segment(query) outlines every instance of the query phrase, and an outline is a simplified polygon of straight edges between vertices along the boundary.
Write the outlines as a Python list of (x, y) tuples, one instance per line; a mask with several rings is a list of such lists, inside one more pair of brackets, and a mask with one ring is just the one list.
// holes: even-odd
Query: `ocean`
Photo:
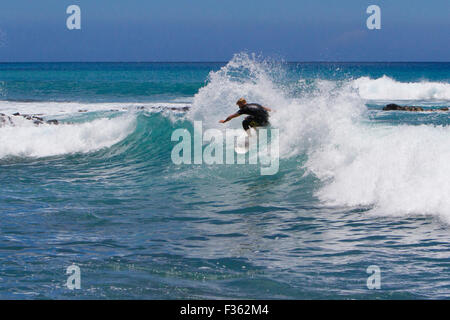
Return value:
[[(0, 299), (435, 299), (450, 298), (450, 112), (427, 110), (450, 107), (450, 63), (293, 63), (241, 53), (222, 63), (0, 63), (0, 160)], [(279, 130), (279, 168), (275, 174), (262, 175), (257, 164), (173, 163), (172, 149), (179, 143), (171, 138), (177, 128), (193, 134), (196, 121), (206, 130), (241, 129), (242, 117), (220, 125), (218, 121), (237, 111), (236, 100), (242, 97), (273, 109), (270, 118), (271, 128)], [(381, 110), (389, 103), (423, 107), (423, 112)], [(78, 269), (79, 289), (67, 285), (74, 264)]]

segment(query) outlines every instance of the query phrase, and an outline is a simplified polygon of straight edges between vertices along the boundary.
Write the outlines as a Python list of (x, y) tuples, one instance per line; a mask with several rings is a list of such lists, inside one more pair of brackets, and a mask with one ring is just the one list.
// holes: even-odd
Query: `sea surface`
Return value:
[[(450, 299), (450, 113), (442, 111), (407, 112), (381, 110), (388, 103), (422, 107), (426, 110), (450, 106), (450, 63), (290, 63), (242, 53), (222, 63), (0, 63), (0, 121), (0, 299), (399, 299)], [(179, 141), (171, 138), (176, 129), (184, 129), (194, 137), (194, 122), (200, 123), (203, 129), (240, 129), (242, 117), (220, 125), (218, 121), (237, 111), (235, 102), (239, 97), (271, 107), (270, 128), (279, 130), (279, 169), (274, 175), (261, 175), (260, 164), (175, 164), (171, 153)], [(80, 289), (69, 289), (67, 267), (74, 265), (80, 268)], [(29, 114), (43, 119), (39, 125), (21, 116)], [(59, 124), (47, 124), (46, 120), (57, 120)], [(199, 147), (208, 148), (207, 140)]]

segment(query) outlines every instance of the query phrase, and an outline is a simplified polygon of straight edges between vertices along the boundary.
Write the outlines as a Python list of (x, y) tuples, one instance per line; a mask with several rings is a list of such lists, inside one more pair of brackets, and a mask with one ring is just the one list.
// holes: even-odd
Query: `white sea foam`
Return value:
[[(183, 103), (173, 102), (132, 103), (90, 103), (68, 102), (38, 102), (0, 101), (0, 112), (10, 117), (12, 123), (4, 116), (4, 122), (0, 128), (0, 159), (10, 156), (31, 157), (43, 157), (82, 152), (89, 152), (111, 146), (123, 139), (133, 131), (136, 116), (133, 111), (142, 110), (151, 112), (161, 110), (160, 107), (167, 108), (180, 108), (187, 105)], [(46, 120), (53, 119), (65, 120), (74, 118), (74, 115), (81, 115), (87, 112), (101, 112), (103, 111), (120, 111), (125, 115), (109, 119), (104, 116), (88, 122), (70, 124), (63, 122), (59, 125), (42, 124), (37, 126), (31, 121), (19, 116), (12, 116), (17, 112), (23, 114), (38, 115)]]
[[(414, 214), (437, 215), (450, 222), (450, 142), (450, 128), (430, 125), (382, 125), (370, 122), (366, 116), (365, 102), (367, 98), (432, 99), (450, 99), (447, 83), (424, 83), (402, 84), (386, 77), (376, 80), (361, 78), (343, 86), (331, 81), (318, 81), (314, 92), (306, 93), (299, 97), (292, 98), (270, 80), (270, 66), (243, 55), (239, 55), (219, 71), (211, 74), (209, 83), (195, 96), (191, 118), (198, 120), (205, 120), (209, 126), (221, 128), (217, 121), (236, 111), (235, 101), (243, 95), (248, 101), (261, 103), (276, 110), (271, 116), (272, 125), (280, 129), (280, 153), (283, 158), (304, 154), (309, 156), (304, 166), (309, 174), (313, 174), (321, 180), (315, 195), (327, 205), (372, 207), (372, 211), (385, 215), (401, 215)], [(236, 76), (237, 71), (252, 75), (244, 82)], [(230, 121), (227, 126), (240, 126), (240, 121)], [(380, 90), (385, 85), (387, 91)]]
[(37, 126), (33, 125), (31, 121), (24, 120), (16, 122), (16, 126), (4, 126), (0, 128), (0, 159), (10, 156), (29, 157), (42, 157), (59, 155), (80, 152), (84, 153), (98, 150), (105, 147), (109, 147), (122, 140), (133, 131), (135, 121), (135, 117), (129, 115), (110, 119), (104, 118), (78, 124), (66, 124), (54, 125), (44, 124)]
[(139, 108), (150, 111), (162, 106), (165, 107), (173, 107), (178, 108), (186, 106), (186, 103), (178, 102), (155, 102), (139, 103), (133, 102), (127, 103), (123, 102), (113, 103), (115, 102), (101, 103), (64, 102), (33, 102), (11, 101), (0, 101), (0, 113), (4, 113), (10, 115), (18, 112), (22, 114), (40, 114), (48, 116), (55, 116), (75, 114), (81, 111), (86, 112), (111, 111), (123, 111), (123, 112), (135, 110)]
[(431, 82), (427, 81), (415, 82), (400, 82), (386, 76), (376, 79), (372, 79), (368, 77), (361, 77), (351, 82), (351, 86), (356, 89), (360, 96), (365, 99), (374, 100), (392, 101), (397, 100), (404, 100), (411, 101), (415, 100), (424, 101), (450, 101), (450, 84), (442, 82)]
[[(276, 67), (271, 65), (264, 65), (264, 62), (257, 63), (244, 54), (236, 56), (225, 66), (218, 71), (210, 73), (207, 86), (201, 88), (194, 98), (192, 111), (187, 115), (192, 119), (204, 121), (204, 126), (209, 127), (218, 127), (217, 123), (219, 119), (223, 119), (237, 109), (236, 102), (240, 97), (245, 97), (249, 101), (263, 101), (268, 105), (273, 105), (282, 103), (279, 99), (284, 99), (283, 92), (276, 87), (267, 73), (267, 70)], [(226, 124), (227, 127), (237, 127), (236, 122), (231, 122)]]
[(371, 127), (356, 124), (352, 126), (342, 127), (333, 131), (321, 148), (317, 148), (311, 152), (306, 167), (324, 182), (324, 186), (317, 192), (319, 198), (329, 204), (336, 205), (359, 206), (373, 206), (373, 211), (383, 214), (439, 214), (450, 222), (450, 199), (447, 195), (450, 191), (450, 146), (448, 142), (450, 135), (450, 127), (419, 126)]

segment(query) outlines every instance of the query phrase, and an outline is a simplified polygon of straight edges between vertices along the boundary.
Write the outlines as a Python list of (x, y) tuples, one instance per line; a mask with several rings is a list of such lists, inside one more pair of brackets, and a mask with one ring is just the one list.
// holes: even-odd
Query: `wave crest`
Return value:
[[(208, 83), (194, 99), (192, 117), (197, 120), (204, 120), (211, 126), (217, 126), (216, 122), (236, 110), (234, 104), (236, 99), (243, 96), (252, 102), (258, 102), (277, 110), (271, 116), (271, 125), (280, 129), (280, 155), (285, 158), (297, 157), (302, 162), (306, 154), (308, 161), (298, 163), (321, 181), (316, 186), (316, 196), (327, 205), (372, 207), (372, 212), (380, 212), (385, 215), (408, 214), (422, 214), (439, 215), (450, 222), (450, 166), (446, 163), (450, 156), (450, 128), (430, 125), (389, 125), (373, 122), (367, 115), (366, 99), (409, 100), (450, 100), (450, 84), (433, 82), (404, 83), (385, 77), (373, 80), (366, 77), (348, 81), (344, 85), (335, 81), (316, 80), (312, 91), (296, 90), (301, 93), (293, 97), (291, 88), (280, 87), (273, 77), (272, 66), (245, 55), (238, 55), (226, 66), (217, 72), (213, 72)], [(297, 85), (305, 87), (303, 79), (298, 79)], [(240, 121), (235, 121), (229, 125), (240, 126)]]
[(411, 101), (415, 100), (422, 101), (450, 101), (450, 83), (421, 81), (423, 82), (400, 82), (386, 76), (376, 79), (372, 79), (368, 77), (361, 77), (351, 82), (351, 86), (356, 90), (363, 99), (389, 101), (398, 100), (404, 100)]
[(69, 124), (51, 125), (45, 124), (38, 126), (29, 125), (17, 126), (5, 126), (0, 129), (0, 159), (13, 156), (20, 157), (46, 157), (80, 152), (85, 153), (98, 150), (102, 148), (109, 147), (124, 139), (129, 134), (133, 131), (135, 121), (135, 117), (131, 116), (123, 116), (110, 119), (104, 118), (77, 124)]

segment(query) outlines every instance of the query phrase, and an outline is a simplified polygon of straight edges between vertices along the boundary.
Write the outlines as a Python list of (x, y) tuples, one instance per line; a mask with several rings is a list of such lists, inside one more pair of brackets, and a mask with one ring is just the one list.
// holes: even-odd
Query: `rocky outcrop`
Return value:
[(14, 122), (12, 117), (22, 117), (25, 119), (34, 122), (32, 123), (38, 126), (39, 125), (45, 124), (58, 125), (59, 121), (55, 119), (49, 120), (45, 120), (39, 115), (20, 114), (18, 111), (17, 113), (15, 113), (11, 116), (1, 113), (0, 114), (0, 127), (7, 125), (14, 126)]
[(6, 115), (7, 114), (0, 113), (0, 127), (4, 126), (5, 125), (9, 125), (13, 126), (14, 125), (10, 116)]
[[(182, 112), (186, 112), (190, 110), (190, 106), (177, 107), (173, 106), (151, 106), (153, 107), (148, 107), (153, 110), (157, 110), (166, 111), (166, 110), (173, 111)], [(135, 108), (137, 109), (135, 110), (144, 110), (147, 108), (143, 106), (139, 106)]]
[(449, 108), (445, 107), (441, 108), (435, 108), (425, 109), (421, 107), (417, 106), (402, 106), (395, 104), (389, 104), (382, 108), (384, 109), (381, 110), (388, 111), (411, 111), (416, 112), (429, 111), (427, 112), (434, 111), (449, 111)]
[(399, 111), (397, 110), (404, 111), (423, 111), (425, 110), (421, 107), (411, 106), (402, 106), (395, 104), (388, 104), (382, 109), (385, 111)]
[(32, 115), (16, 113), (12, 115), (15, 116), (20, 116), (28, 120), (33, 121), (34, 124), (36, 125), (40, 125), (45, 123), (48, 124), (58, 125), (59, 124), (58, 120), (52, 119), (54, 120), (44, 120), (43, 118), (38, 115)]

